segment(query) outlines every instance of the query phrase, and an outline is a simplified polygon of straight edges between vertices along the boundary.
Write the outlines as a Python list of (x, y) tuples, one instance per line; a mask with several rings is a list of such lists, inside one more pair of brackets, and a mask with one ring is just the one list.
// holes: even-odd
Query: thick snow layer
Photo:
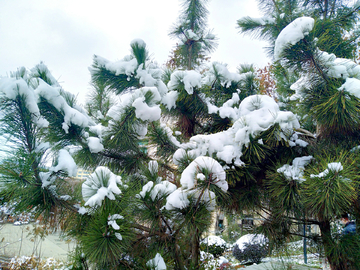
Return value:
[(88, 139), (87, 137), (87, 142), (89, 149), (91, 153), (98, 153), (104, 150), (104, 146), (101, 143), (100, 139), (96, 137), (89, 137)]
[(348, 59), (341, 58), (337, 58), (334, 54), (329, 54), (329, 53), (318, 50), (319, 59), (322, 63), (323, 64), (327, 66), (327, 73), (330, 77), (339, 78), (343, 78), (345, 79), (349, 77), (354, 77), (358, 79), (360, 79), (360, 66), (358, 65), (354, 62)]
[(147, 47), (146, 46), (146, 43), (144, 42), (145, 41), (139, 38), (136, 39), (134, 39), (130, 42), (130, 46), (137, 46), (143, 48)]
[(222, 86), (227, 88), (231, 86), (231, 82), (240, 82), (240, 81), (245, 79), (247, 75), (236, 73), (230, 72), (227, 67), (227, 66), (218, 62), (213, 62), (211, 66), (204, 79), (204, 83), (210, 86), (214, 83), (214, 81), (218, 79), (220, 80), (219, 82)]
[[(133, 55), (127, 55), (122, 60), (114, 62), (109, 61), (106, 59), (99, 56), (95, 56), (94, 61), (96, 65), (107, 70), (114, 73), (118, 76), (120, 75), (124, 75), (128, 76), (128, 81), (132, 76), (139, 80), (139, 83), (146, 87), (156, 87), (161, 95), (161, 96), (165, 95), (168, 91), (167, 87), (161, 80), (161, 75), (163, 71), (154, 63), (150, 61), (146, 61), (146, 64), (142, 63), (138, 63), (136, 59)], [(139, 39), (134, 39), (130, 45), (132, 46), (137, 45), (138, 47), (146, 49), (146, 44), (143, 40)], [(98, 71), (96, 67), (88, 68), (92, 74)]]
[(173, 133), (172, 129), (167, 126), (166, 125), (162, 123), (161, 126), (166, 132), (169, 139), (176, 147), (180, 147), (181, 144), (180, 143), (173, 135)]
[(296, 117), (293, 113), (289, 112), (280, 111), (279, 106), (271, 97), (263, 95), (254, 95), (246, 98), (240, 103), (238, 114), (238, 118), (234, 123), (232, 127), (225, 131), (207, 135), (197, 135), (191, 138), (189, 143), (183, 144), (175, 153), (173, 158), (176, 165), (186, 154), (193, 157), (206, 156), (211, 156), (215, 155), (218, 159), (230, 164), (237, 166), (245, 165), (241, 159), (243, 147), (247, 147), (250, 142), (250, 136), (255, 137), (275, 124), (278, 123), (282, 131), (279, 139), (290, 140), (285, 134), (292, 134), (295, 129), (301, 127)]
[(69, 106), (64, 98), (61, 96), (59, 87), (53, 87), (44, 82), (40, 79), (39, 86), (35, 89), (35, 93), (39, 96), (47, 100), (51, 104), (60, 112), (64, 114), (64, 119), (63, 128), (67, 134), (68, 133), (68, 129), (71, 124), (77, 125), (81, 127), (85, 127), (89, 126), (89, 118), (85, 115), (79, 111)]
[(165, 207), (167, 210), (182, 209), (186, 208), (189, 204), (190, 202), (188, 199), (188, 192), (180, 188), (178, 189), (177, 189), (173, 192), (167, 197), (167, 202)]
[(307, 180), (303, 177), (303, 173), (305, 169), (305, 166), (308, 165), (313, 158), (312, 156), (305, 156), (296, 158), (292, 161), (292, 165), (286, 164), (281, 167), (276, 172), (283, 173), (285, 177), (289, 180), (295, 180), (301, 182)]
[(169, 111), (173, 108), (176, 108), (176, 103), (179, 93), (180, 92), (174, 91), (170, 91), (163, 96), (161, 103), (164, 104)]
[(155, 257), (156, 258), (154, 258), (150, 260), (146, 263), (147, 266), (154, 270), (167, 270), (166, 265), (162, 257), (158, 252)]
[(171, 90), (177, 90), (181, 83), (183, 83), (185, 89), (189, 95), (193, 94), (193, 88), (196, 87), (201, 87), (202, 83), (202, 78), (201, 74), (193, 70), (189, 70), (185, 71), (176, 71), (171, 74), (170, 80), (168, 83), (168, 89)]
[(112, 200), (114, 200), (116, 195), (121, 193), (121, 191), (117, 185), (122, 185), (121, 177), (114, 174), (106, 167), (101, 166), (96, 168), (95, 172), (88, 177), (86, 181), (82, 185), (82, 195), (85, 202), (85, 206), (89, 206), (92, 207), (101, 205), (103, 200), (107, 197)]
[(145, 101), (145, 97), (138, 97), (132, 104), (132, 105), (135, 109), (135, 111), (136, 117), (144, 121), (154, 121), (159, 120), (161, 115), (161, 111), (160, 106), (148, 106), (148, 105)]
[(274, 55), (275, 60), (279, 59), (284, 49), (291, 45), (294, 45), (306, 36), (313, 29), (314, 23), (314, 19), (309, 17), (301, 17), (296, 19), (284, 28), (280, 33), (277, 38), (275, 42)]
[(207, 100), (208, 111), (210, 114), (213, 113), (218, 113), (221, 118), (225, 118), (227, 117), (233, 120), (237, 120), (239, 117), (239, 108), (235, 105), (239, 105), (240, 99), (238, 94), (237, 93), (233, 93), (232, 98), (225, 102), (221, 107), (217, 107), (211, 103), (210, 99)]
[(196, 177), (200, 173), (204, 173), (205, 170), (212, 177), (204, 180), (221, 188), (225, 193), (228, 188), (228, 184), (226, 181), (226, 176), (225, 172), (222, 167), (217, 161), (210, 157), (204, 156), (200, 156), (190, 163), (186, 169), (182, 173), (180, 181), (181, 184), (184, 189), (192, 189), (196, 187), (198, 181), (204, 181)]
[(42, 62), (41, 63), (36, 65), (35, 67), (31, 69), (32, 76), (36, 77), (40, 77), (41, 75), (41, 74), (46, 76), (47, 82), (49, 82), (51, 86), (60, 86), (56, 79), (53, 76), (46, 65)]
[(245, 244), (249, 243), (252, 244), (265, 244), (269, 241), (268, 240), (264, 235), (260, 234), (248, 234), (244, 235), (237, 240), (235, 244), (237, 244), (240, 250), (242, 250), (245, 248)]
[[(177, 189), (167, 197), (166, 210), (181, 209), (188, 207), (190, 203), (188, 196), (192, 196), (206, 205), (206, 207), (209, 211), (213, 211), (216, 205), (215, 198), (215, 193), (203, 187), (198, 187), (199, 182), (207, 181), (209, 185), (215, 185), (222, 189), (225, 193), (228, 188), (228, 184), (226, 181), (226, 175), (221, 165), (211, 157), (202, 156), (197, 158), (192, 162), (188, 166), (182, 173), (180, 181), (182, 187)], [(208, 178), (204, 177), (206, 172), (208, 174)]]
[[(161, 111), (159, 103), (161, 99), (160, 93), (156, 87), (142, 87), (132, 92), (121, 95), (119, 103), (110, 108), (107, 115), (115, 120), (119, 120), (127, 107), (134, 107), (135, 111), (136, 117), (144, 121), (157, 121), (160, 117)], [(144, 97), (148, 94), (151, 94), (151, 99), (146, 102)]]
[[(94, 62), (98, 64), (99, 66), (115, 73), (115, 75), (119, 75), (122, 74), (130, 76), (134, 75), (136, 68), (137, 70), (138, 64), (136, 58), (131, 58), (127, 55), (124, 59), (114, 62), (112, 62), (102, 57), (95, 55), (94, 58)], [(94, 72), (94, 70), (90, 69), (89, 68), (90, 72)]]
[(57, 172), (61, 170), (67, 172), (69, 176), (76, 176), (77, 172), (77, 166), (75, 162), (72, 157), (67, 150), (63, 149), (62, 149), (59, 151), (58, 162), (57, 166), (50, 168), (50, 172), (51, 171)]
[(347, 78), (345, 82), (339, 89), (339, 91), (343, 91), (342, 90), (346, 91), (351, 94), (358, 98), (360, 98), (360, 80), (355, 78)]
[(32, 120), (40, 127), (48, 127), (49, 124), (48, 121), (41, 116), (37, 103), (37, 97), (33, 89), (27, 85), (24, 79), (6, 78), (0, 78), (0, 90), (1, 94), (10, 99), (15, 100), (19, 96), (23, 96), (25, 99), (25, 104), (30, 113), (32, 113)]

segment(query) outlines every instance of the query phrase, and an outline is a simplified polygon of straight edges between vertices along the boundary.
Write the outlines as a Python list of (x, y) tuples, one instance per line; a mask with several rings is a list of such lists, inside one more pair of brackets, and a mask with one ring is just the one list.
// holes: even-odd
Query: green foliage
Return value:
[(263, 258), (268, 254), (268, 248), (266, 244), (252, 243), (244, 243), (244, 246), (241, 250), (237, 244), (236, 243), (233, 249), (233, 255), (237, 260), (241, 262), (245, 262), (256, 263), (256, 264), (260, 263)]
[(216, 258), (217, 258), (222, 255), (225, 251), (226, 249), (226, 245), (218, 245), (216, 244), (208, 245), (205, 243), (201, 243), (200, 245), (200, 249), (203, 251), (207, 252), (211, 254)]
[(216, 38), (210, 31), (206, 29), (206, 23), (208, 12), (206, 8), (207, 0), (183, 0), (183, 8), (177, 25), (174, 25), (169, 35), (174, 38), (180, 39), (180, 43), (178, 43), (174, 55), (176, 65), (181, 68), (185, 68), (189, 70), (193, 69), (200, 65), (206, 54), (214, 51), (217, 45), (216, 42)]
[[(345, 153), (340, 153), (340, 155), (335, 158), (327, 156), (317, 158), (318, 162), (312, 166), (307, 170), (308, 178), (309, 180), (304, 183), (304, 203), (310, 214), (317, 217), (321, 220), (331, 220), (337, 217), (342, 216), (340, 214), (349, 212), (352, 203), (356, 198), (357, 194), (356, 189), (358, 179), (358, 175), (356, 169), (353, 159)], [(329, 168), (329, 164), (339, 163), (338, 162), (342, 163), (343, 169), (340, 170), (336, 170)]]

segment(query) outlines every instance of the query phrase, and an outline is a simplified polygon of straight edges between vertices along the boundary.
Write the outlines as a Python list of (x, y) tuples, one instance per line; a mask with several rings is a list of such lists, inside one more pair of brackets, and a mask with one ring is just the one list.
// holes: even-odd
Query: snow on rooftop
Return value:
[(280, 33), (277, 38), (275, 42), (274, 55), (275, 60), (279, 59), (284, 49), (291, 45), (294, 45), (306, 36), (313, 29), (314, 25), (314, 19), (309, 17), (301, 17), (296, 19), (284, 28)]

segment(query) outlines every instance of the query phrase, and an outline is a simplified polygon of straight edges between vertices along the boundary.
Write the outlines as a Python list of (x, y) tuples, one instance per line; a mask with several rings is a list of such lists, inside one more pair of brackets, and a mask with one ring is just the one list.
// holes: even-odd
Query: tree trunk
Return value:
[(192, 258), (191, 256), (192, 267), (194, 267), (194, 269), (198, 269), (199, 265), (199, 261), (200, 245), (199, 231), (200, 230), (196, 229), (193, 236), (191, 248), (191, 252)]
[(325, 254), (325, 255), (329, 263), (331, 270), (344, 270), (348, 269), (346, 265), (346, 259), (342, 259), (343, 255), (341, 254), (335, 254), (336, 246), (336, 244), (333, 239), (331, 233), (331, 227), (329, 219), (324, 221), (320, 222), (319, 225), (321, 233), (321, 240), (322, 238)]

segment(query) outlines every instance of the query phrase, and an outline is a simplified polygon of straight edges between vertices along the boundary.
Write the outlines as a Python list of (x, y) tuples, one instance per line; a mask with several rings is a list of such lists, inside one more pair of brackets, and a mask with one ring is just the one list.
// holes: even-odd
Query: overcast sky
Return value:
[[(60, 82), (64, 89), (78, 95), (79, 99), (82, 103), (90, 87), (89, 83), (90, 79), (88, 68), (92, 63), (93, 54), (99, 55), (111, 61), (119, 60), (129, 54), (130, 42), (137, 37), (144, 40), (153, 59), (161, 65), (165, 63), (176, 41), (169, 38), (168, 33), (171, 27), (175, 23), (180, 11), (180, 0), (106, 0), (98, 1), (74, 0), (0, 0), (0, 76), (5, 76), (19, 67), (24, 66), (29, 69), (41, 61), (46, 64), (56, 79)], [(218, 61), (228, 64), (230, 69), (234, 71), (237, 66), (242, 63), (253, 63), (260, 68), (270, 61), (266, 56), (263, 47), (267, 44), (239, 34), (236, 28), (236, 21), (244, 16), (260, 17), (255, 0), (210, 0), (208, 6), (209, 11), (208, 24), (219, 39), (219, 45), (215, 53), (211, 57), (211, 61)]]

